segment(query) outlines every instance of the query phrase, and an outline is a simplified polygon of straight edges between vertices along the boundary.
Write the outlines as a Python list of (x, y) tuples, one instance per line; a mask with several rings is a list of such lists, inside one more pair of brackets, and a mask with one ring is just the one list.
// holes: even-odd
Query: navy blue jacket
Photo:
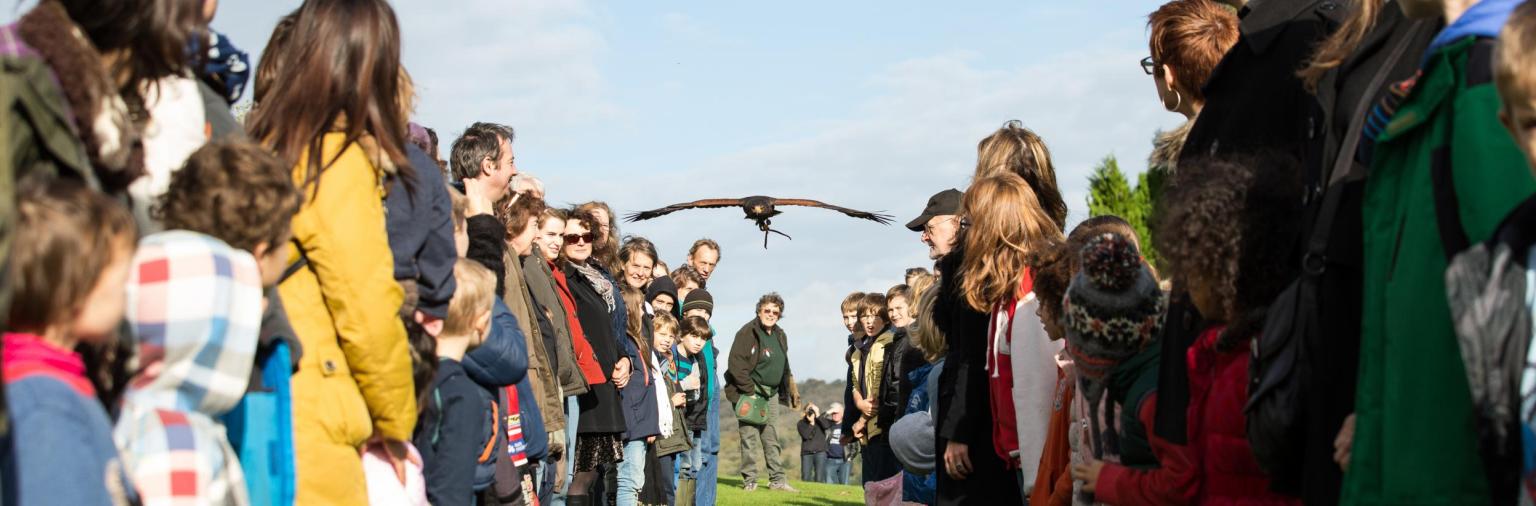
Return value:
[(487, 404), (473, 381), (467, 376), (460, 362), (441, 358), (412, 442), (421, 454), (429, 502), (436, 506), (473, 505), (478, 455), (485, 442)]
[[(627, 426), (624, 438), (628, 441), (643, 440), (648, 437), (660, 435), (659, 409), (655, 388), (655, 381), (641, 359), (632, 357), (629, 382), (619, 391)], [(633, 340), (626, 333), (624, 340), (629, 342), (634, 346)]]
[(394, 279), (415, 281), (418, 293), (417, 307), (423, 312), (438, 318), (446, 318), (449, 302), (456, 288), (453, 267), (458, 258), (454, 242), (451, 201), (440, 169), (424, 151), (412, 144), (406, 143), (406, 153), (414, 170), (413, 194), (407, 192), (402, 178), (393, 178), (385, 201), (387, 230), (390, 247), (394, 257)]

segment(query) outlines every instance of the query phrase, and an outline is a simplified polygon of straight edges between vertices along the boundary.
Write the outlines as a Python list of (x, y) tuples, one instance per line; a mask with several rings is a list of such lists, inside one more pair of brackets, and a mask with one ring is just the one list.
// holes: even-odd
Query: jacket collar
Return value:
[(1287, 26), (1300, 17), (1307, 11), (1312, 10), (1335, 26), (1344, 19), (1345, 11), (1337, 0), (1251, 0), (1240, 12), (1240, 32), (1251, 50), (1257, 54), (1265, 53)]

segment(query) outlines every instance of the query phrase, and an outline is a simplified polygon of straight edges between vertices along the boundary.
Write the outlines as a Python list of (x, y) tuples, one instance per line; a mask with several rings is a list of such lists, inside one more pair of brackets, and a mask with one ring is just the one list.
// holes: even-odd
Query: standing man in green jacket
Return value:
[(1445, 280), (1448, 255), (1472, 242), (1486, 240), (1504, 215), (1536, 189), (1520, 152), (1501, 128), (1498, 115), (1501, 105), (1492, 82), (1492, 44), (1518, 0), (1483, 0), (1467, 9), (1466, 2), (1447, 0), (1397, 2), (1409, 17), (1443, 17), (1448, 25), (1429, 47), (1416, 82), (1399, 84), (1377, 115), (1392, 117), (1384, 126), (1369, 123), (1364, 134), (1377, 140), (1363, 203), (1364, 288), (1359, 380), (1351, 443), (1349, 421), (1341, 437), (1346, 472), (1342, 503), (1358, 505), (1412, 504), (1427, 505), (1490, 504), (1490, 496), (1478, 450), (1478, 441), (1468, 384), (1448, 310)]
[[(729, 356), (724, 393), (734, 410), (742, 397), (754, 394), (770, 399), (777, 395), (780, 403), (793, 409), (798, 408), (800, 399), (794, 383), (787, 354), (787, 335), (777, 324), (783, 312), (784, 300), (776, 293), (770, 293), (760, 298), (756, 306), (757, 317), (743, 326), (736, 334)], [(761, 447), (770, 477), (769, 489), (796, 492), (787, 482), (780, 456), (781, 448), (775, 429), (776, 409), (770, 401), (767, 405), (767, 421), (761, 426), (738, 421), (741, 443), (743, 488), (749, 491), (756, 490), (757, 454)]]

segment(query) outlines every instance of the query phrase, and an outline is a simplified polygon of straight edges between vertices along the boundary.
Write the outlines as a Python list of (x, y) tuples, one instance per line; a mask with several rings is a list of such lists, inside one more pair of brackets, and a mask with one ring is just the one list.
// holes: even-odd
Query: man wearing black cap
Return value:
[(959, 228), (958, 214), (963, 193), (955, 189), (947, 189), (931, 196), (922, 214), (907, 224), (909, 230), (922, 233), (921, 240), (929, 246), (929, 257), (933, 260), (937, 260), (950, 252), (954, 245)]

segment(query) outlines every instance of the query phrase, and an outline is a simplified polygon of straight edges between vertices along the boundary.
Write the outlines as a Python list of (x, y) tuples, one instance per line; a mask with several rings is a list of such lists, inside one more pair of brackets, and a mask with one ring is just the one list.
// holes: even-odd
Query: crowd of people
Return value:
[[(1157, 208), (1148, 216), (1096, 216), (1071, 226), (1046, 141), (1014, 120), (982, 139), (968, 187), (936, 192), (907, 227), (927, 245), (933, 266), (908, 270), (901, 285), (844, 298), (846, 392), (825, 411), (801, 400), (791, 366), (783, 297), (768, 292), (728, 344), (718, 342), (708, 284), (721, 260), (721, 245), (700, 238), (672, 271), (649, 239), (623, 235), (607, 203), (549, 206), (544, 182), (516, 168), (513, 127), (477, 121), (441, 147), (436, 131), (411, 121), (417, 98), (400, 56), (399, 23), (385, 0), (308, 0), (277, 24), (257, 65), (210, 26), (216, 0), (43, 0), (0, 31), (0, 172), (0, 318), (4, 387), (0, 415), (0, 504), (668, 504), (716, 504), (722, 405), (740, 434), (742, 487), (766, 504), (791, 496), (777, 424), (781, 405), (798, 414), (802, 480), (846, 484), (856, 458), (869, 504), (1529, 504), (1536, 501), (1536, 303), (1536, 14), (1536, 3), (1514, 0), (1171, 0), (1148, 16), (1150, 56), (1140, 62), (1163, 106), (1188, 122), (1157, 137), (1148, 179)], [(254, 104), (245, 118), (231, 112), (249, 86)]]

